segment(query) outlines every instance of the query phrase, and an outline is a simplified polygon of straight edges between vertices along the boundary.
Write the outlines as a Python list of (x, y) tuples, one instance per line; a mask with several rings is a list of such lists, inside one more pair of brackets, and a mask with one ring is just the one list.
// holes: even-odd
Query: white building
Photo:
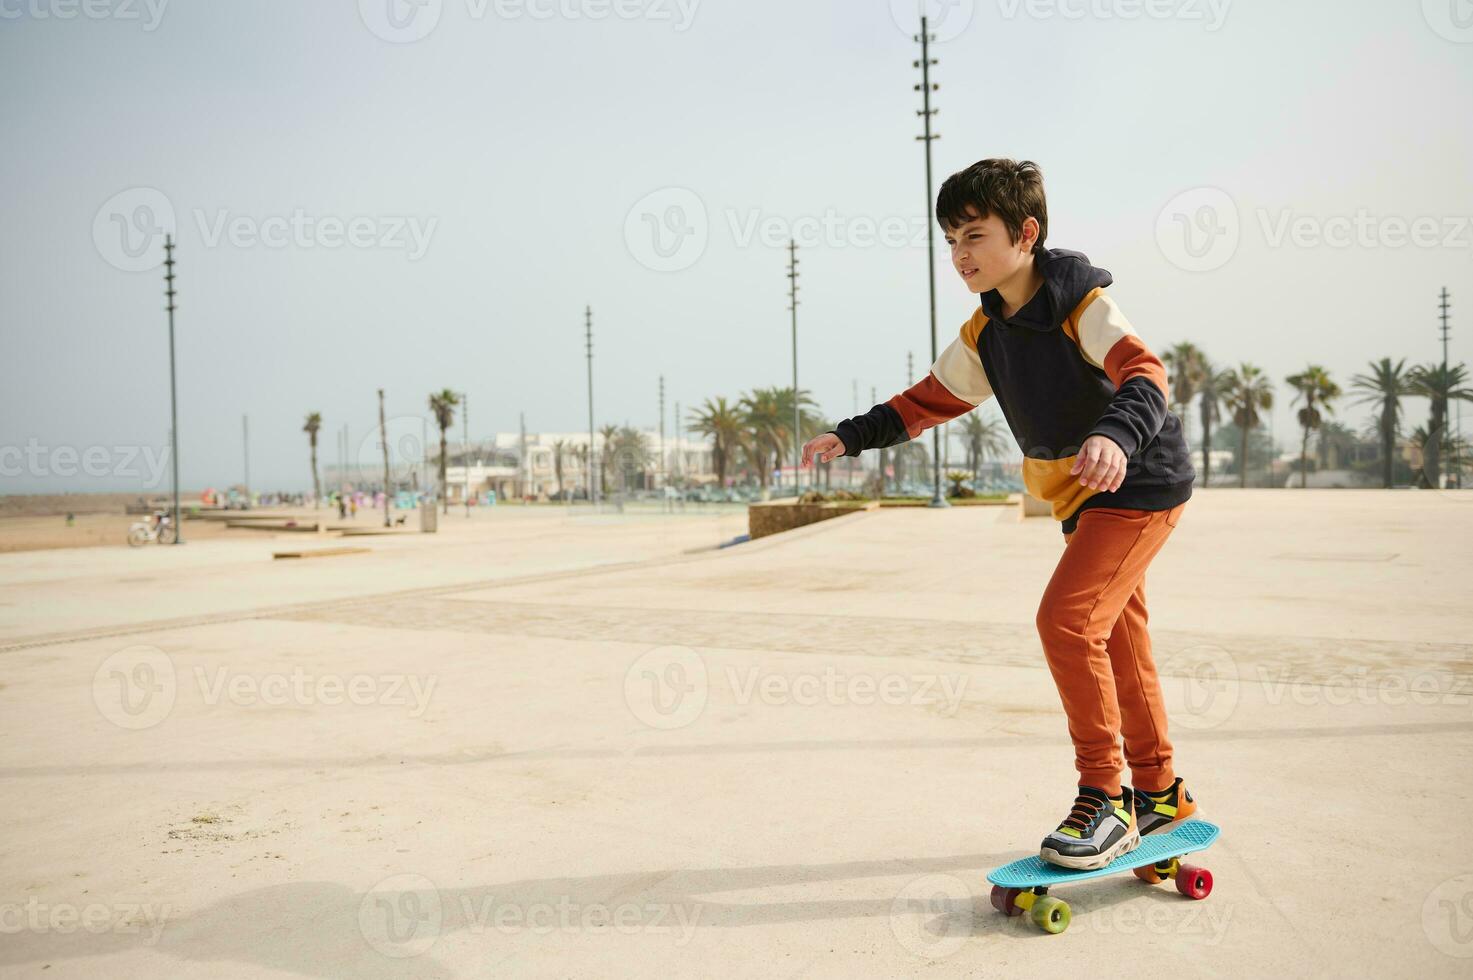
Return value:
[[(492, 490), (500, 499), (557, 499), (561, 490), (578, 499), (588, 494), (588, 432), (539, 433), (500, 432), (490, 439), (474, 441), (467, 452), (452, 441), (447, 447), (446, 493), (451, 501), (463, 501), (468, 487), (475, 497)], [(684, 487), (714, 482), (711, 447), (704, 439), (679, 438), (667, 433), (662, 446), (658, 430), (642, 429), (649, 456), (622, 467), (618, 460), (608, 459), (604, 437), (595, 433), (595, 456), (605, 470), (604, 484), (611, 490), (657, 489), (666, 485)], [(432, 460), (428, 471), (436, 472)]]

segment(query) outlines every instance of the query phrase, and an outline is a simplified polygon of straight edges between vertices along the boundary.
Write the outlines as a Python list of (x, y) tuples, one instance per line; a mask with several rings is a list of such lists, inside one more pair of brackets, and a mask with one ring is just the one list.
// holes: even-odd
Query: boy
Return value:
[[(1047, 215), (1041, 171), (1031, 162), (989, 158), (949, 177), (939, 190), (936, 214), (951, 250), (952, 264), (981, 305), (919, 383), (804, 445), (802, 465), (903, 443), (933, 426), (972, 410), (994, 394), (1022, 453), (1026, 491), (1049, 504), (1064, 533), (1065, 550), (1043, 596), (1035, 622), (1060, 696), (1077, 757), (1078, 794), (1068, 815), (1041, 843), (1041, 859), (1076, 870), (1099, 868), (1139, 845), (1140, 837), (1190, 816), (1197, 807), (1174, 770), (1162, 696), (1150, 650), (1143, 583), (1147, 567), (1179, 520), (1195, 479), (1180, 420), (1168, 410), (1166, 372), (1104, 290), (1113, 278), (1077, 252), (1046, 249)], [(1123, 787), (1117, 735), (1121, 730), (1134, 788)]]

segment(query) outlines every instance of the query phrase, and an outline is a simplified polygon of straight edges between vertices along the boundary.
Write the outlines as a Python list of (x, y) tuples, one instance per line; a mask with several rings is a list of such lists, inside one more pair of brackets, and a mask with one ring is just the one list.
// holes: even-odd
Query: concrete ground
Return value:
[(745, 527), (742, 513), (601, 515), (511, 507), (443, 519), (441, 534), (353, 539), (371, 553), (274, 563), (272, 538), (0, 555), (0, 932), (0, 975), (144, 977), (788, 977), (1061, 975), (1091, 961), (1120, 968), (1140, 957), (1179, 976), (1467, 976), (1473, 967), (1473, 611), (1473, 493), (1199, 490), (1147, 581), (1153, 637), (1169, 703), (1179, 766), (1223, 836), (1199, 861), (1216, 875), (1213, 894), (1200, 903), (1122, 875), (1062, 887), (1074, 921), (1059, 937), (990, 909), (985, 871), (1032, 851), (1073, 800), (1072, 750), (1032, 620), (1062, 542), (1056, 523), (997, 508), (882, 510), (716, 551)]

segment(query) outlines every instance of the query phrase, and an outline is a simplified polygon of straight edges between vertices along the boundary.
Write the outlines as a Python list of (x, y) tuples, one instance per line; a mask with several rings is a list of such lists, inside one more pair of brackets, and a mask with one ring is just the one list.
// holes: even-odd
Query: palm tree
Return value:
[(574, 456), (579, 461), (581, 472), (587, 476), (589, 480), (589, 484), (588, 491), (591, 496), (592, 490), (591, 473), (589, 460), (590, 452), (590, 446), (586, 444), (582, 444), (577, 446), (574, 450)]
[(1342, 468), (1346, 457), (1354, 452), (1359, 440), (1355, 432), (1345, 425), (1337, 421), (1331, 420), (1323, 423), (1318, 432), (1317, 447), (1318, 464), (1321, 468), (1332, 469)]
[(1221, 398), (1240, 434), (1238, 465), (1240, 472), (1240, 487), (1246, 487), (1248, 464), (1248, 444), (1250, 431), (1261, 424), (1260, 412), (1272, 410), (1274, 397), (1272, 381), (1256, 366), (1243, 362), (1237, 369), (1228, 369), (1223, 377)]
[(599, 485), (601, 494), (608, 494), (609, 478), (614, 465), (615, 445), (619, 430), (618, 425), (609, 424), (600, 428), (598, 434), (602, 439), (603, 452), (599, 460)]
[(1182, 419), (1185, 426), (1189, 406), (1197, 395), (1206, 367), (1206, 358), (1202, 351), (1190, 342), (1181, 342), (1174, 345), (1160, 357), (1168, 371), (1169, 407), (1173, 408)]
[(743, 441), (743, 447), (752, 466), (757, 470), (762, 499), (770, 499), (769, 485), (772, 466), (767, 461), (779, 458), (788, 439), (791, 422), (791, 403), (785, 414), (775, 388), (757, 388), (740, 398), (739, 405), (744, 415), (747, 436)]
[(1453, 460), (1455, 473), (1462, 467), (1455, 446), (1450, 444), (1447, 422), (1449, 403), (1454, 400), (1473, 401), (1473, 389), (1466, 387), (1466, 366), (1431, 363), (1414, 367), (1410, 373), (1410, 380), (1416, 394), (1429, 399), (1432, 405), (1424, 441), (1422, 478), (1426, 487), (1439, 488), (1441, 480), (1441, 455), (1445, 443), (1450, 450), (1449, 458)]
[(1212, 431), (1219, 420), (1223, 396), (1230, 377), (1230, 371), (1217, 369), (1204, 354), (1198, 353), (1200, 373), (1197, 379), (1197, 399), (1202, 430), (1202, 450), (1203, 473), (1201, 486), (1208, 486), (1210, 482), (1210, 455)]
[(967, 465), (975, 485), (979, 477), (981, 465), (990, 456), (1000, 457), (1006, 450), (1008, 436), (1003, 419), (990, 414), (984, 421), (979, 411), (973, 410), (961, 418), (960, 424), (967, 457)]
[(434, 416), (440, 435), (439, 474), (440, 493), (443, 501), (444, 514), (448, 515), (448, 494), (446, 489), (447, 479), (447, 430), (454, 424), (454, 410), (459, 404), (459, 395), (452, 390), (447, 388), (438, 393), (432, 393), (429, 397), (429, 406)]
[(727, 467), (741, 448), (744, 440), (745, 424), (744, 414), (735, 406), (730, 405), (725, 397), (718, 397), (713, 400), (708, 398), (701, 407), (692, 411), (689, 418), (690, 428), (702, 435), (712, 440), (712, 462), (718, 478), (718, 487), (725, 488)]
[(651, 464), (653, 456), (647, 437), (640, 431), (626, 424), (622, 427), (611, 427), (614, 431), (606, 454), (613, 469), (619, 478), (620, 491), (630, 488), (635, 474), (643, 474)]
[(910, 439), (893, 448), (897, 487), (903, 487), (918, 469), (923, 475), (930, 470), (931, 458), (924, 440), (918, 439)]
[(1355, 404), (1371, 402), (1380, 404), (1380, 411), (1374, 418), (1380, 442), (1383, 467), (1383, 486), (1389, 489), (1393, 483), (1393, 455), (1401, 421), (1401, 397), (1418, 394), (1410, 376), (1404, 373), (1405, 358), (1393, 365), (1388, 357), (1370, 364), (1370, 373), (1353, 376), (1351, 388), (1359, 393), (1354, 398)]
[[(786, 422), (786, 439), (777, 452), (777, 464), (779, 467), (787, 451), (796, 451), (795, 442), (799, 444), (826, 430), (826, 420), (815, 411), (809, 411), (818, 407), (807, 390), (799, 389), (799, 431), (795, 439), (792, 429), (792, 421), (794, 417), (794, 399), (792, 387), (779, 387), (773, 389), (781, 416)], [(800, 461), (795, 459), (795, 464)]]
[(1322, 406), (1327, 413), (1333, 414), (1332, 401), (1342, 394), (1340, 387), (1331, 378), (1327, 370), (1320, 365), (1310, 365), (1303, 371), (1289, 376), (1285, 379), (1296, 391), (1295, 402), (1304, 401), (1304, 407), (1298, 412), (1298, 420), (1303, 430), (1301, 445), (1301, 488), (1307, 487), (1308, 458), (1308, 441), (1311, 432), (1319, 427), (1323, 418), (1315, 404)]
[(558, 439), (553, 442), (552, 446), (554, 457), (555, 478), (557, 483), (559, 499), (563, 499), (565, 495), (563, 459), (563, 453), (568, 444), (565, 440)]
[(312, 412), (307, 415), (303, 429), (309, 436), (310, 455), (314, 492), (314, 509), (320, 508), (320, 484), (317, 460), (317, 440), (322, 421), (320, 412)]

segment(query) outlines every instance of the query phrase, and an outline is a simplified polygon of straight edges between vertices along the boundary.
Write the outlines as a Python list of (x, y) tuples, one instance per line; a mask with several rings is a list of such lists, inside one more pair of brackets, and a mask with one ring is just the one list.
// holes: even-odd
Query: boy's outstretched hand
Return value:
[(846, 448), (842, 440), (832, 433), (825, 433), (810, 440), (803, 445), (802, 452), (801, 467), (806, 468), (814, 461), (826, 463), (844, 453)]
[(1094, 434), (1084, 441), (1070, 472), (1080, 476), (1080, 483), (1086, 487), (1112, 492), (1118, 489), (1124, 479), (1126, 472), (1127, 458), (1120, 446), (1106, 436)]

